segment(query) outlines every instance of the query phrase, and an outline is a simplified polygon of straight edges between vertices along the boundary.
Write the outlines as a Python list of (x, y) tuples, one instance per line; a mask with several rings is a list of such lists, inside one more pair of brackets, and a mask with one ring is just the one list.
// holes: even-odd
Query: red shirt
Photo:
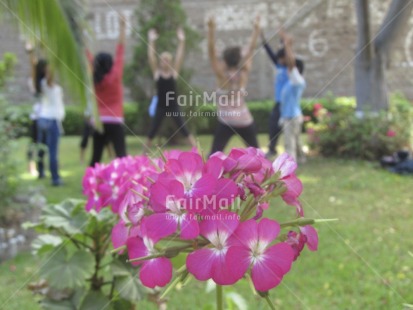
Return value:
[[(110, 72), (106, 74), (101, 82), (95, 85), (95, 92), (100, 118), (103, 123), (123, 123), (123, 89), (122, 84), (124, 53), (124, 47), (122, 44), (118, 44), (113, 65)], [(92, 58), (88, 55), (89, 61)]]

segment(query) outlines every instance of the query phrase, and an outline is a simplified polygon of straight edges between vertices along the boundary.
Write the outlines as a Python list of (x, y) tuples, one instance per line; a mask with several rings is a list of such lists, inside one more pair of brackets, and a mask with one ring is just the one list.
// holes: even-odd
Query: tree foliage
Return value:
[[(133, 28), (138, 30), (134, 33), (137, 44), (134, 49), (133, 60), (126, 70), (126, 82), (132, 92), (132, 97), (136, 100), (148, 99), (153, 93), (147, 89), (153, 84), (153, 79), (147, 59), (147, 34), (150, 28), (155, 28), (160, 36), (156, 43), (157, 53), (168, 51), (174, 54), (177, 46), (178, 41), (176, 37), (176, 31), (178, 27), (182, 27), (186, 35), (186, 55), (190, 51), (196, 48), (200, 40), (199, 34), (188, 24), (186, 14), (181, 5), (181, 0), (142, 0), (135, 14), (137, 24)], [(181, 70), (180, 79), (178, 85), (180, 92), (184, 93), (191, 76), (190, 70)]]

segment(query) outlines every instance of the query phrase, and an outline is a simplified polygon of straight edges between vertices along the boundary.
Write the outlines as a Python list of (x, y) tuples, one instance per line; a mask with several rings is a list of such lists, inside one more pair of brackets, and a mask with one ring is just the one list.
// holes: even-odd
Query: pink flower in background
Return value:
[(303, 119), (304, 119), (304, 122), (310, 122), (311, 121), (311, 117), (307, 115), (305, 115)]
[(286, 243), (271, 244), (276, 238), (280, 231), (280, 227), (278, 223), (272, 220), (267, 219), (263, 219), (258, 223), (252, 219), (241, 223), (231, 237), (229, 241), (230, 246), (227, 253), (226, 259), (227, 267), (236, 279), (241, 279), (249, 269), (251, 272), (251, 277), (255, 288), (259, 291), (267, 291), (277, 286), (281, 281), (284, 275), (289, 272), (294, 258), (294, 253), (290, 245)]
[(392, 137), (396, 136), (396, 132), (393, 130), (389, 129), (386, 134), (387, 137)]
[(308, 133), (306, 134), (313, 135), (315, 132), (314, 128), (307, 128), (306, 132)]
[(316, 103), (315, 105), (314, 103), (313, 110), (313, 115), (316, 117), (318, 117), (321, 109), (323, 109), (323, 105), (320, 103)]
[(239, 224), (238, 215), (235, 213), (225, 211), (221, 211), (215, 215), (217, 217), (206, 219), (200, 223), (201, 235), (203, 236), (211, 242), (212, 246), (196, 250), (188, 255), (186, 262), (187, 270), (195, 276), (195, 278), (201, 281), (205, 281), (211, 278), (216, 283), (220, 285), (229, 285), (234, 283), (239, 279), (234, 277), (226, 266), (225, 257), (228, 250), (228, 240)]

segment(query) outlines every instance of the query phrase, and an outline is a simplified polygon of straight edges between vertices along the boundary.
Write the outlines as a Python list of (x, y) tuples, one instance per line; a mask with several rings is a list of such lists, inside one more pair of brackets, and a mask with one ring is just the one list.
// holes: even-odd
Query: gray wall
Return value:
[[(305, 61), (306, 67), (305, 75), (309, 86), (305, 92), (305, 97), (318, 97), (330, 91), (339, 96), (353, 95), (353, 64), (356, 35), (355, 30), (355, 14), (352, 0), (328, 0), (310, 14), (298, 21), (291, 30), (294, 40), (297, 55)], [(216, 15), (217, 23), (217, 37), (218, 49), (222, 50), (225, 46), (248, 43), (254, 17), (260, 13), (265, 33), (273, 47), (277, 47), (278, 39), (274, 35), (281, 24), (293, 20), (300, 15), (309, 1), (303, 0), (275, 0), (271, 1), (231, 0), (226, 1), (220, 0), (205, 1), (201, 0), (182, 0), (191, 24), (205, 37), (207, 16)], [(95, 51), (102, 50), (113, 52), (118, 32), (117, 15), (114, 10), (122, 11), (129, 18), (133, 19), (133, 11), (138, 8), (137, 0), (89, 0), (91, 17), (90, 23), (95, 32), (95, 42), (92, 47)], [(408, 97), (413, 98), (412, 77), (411, 71), (413, 67), (413, 16), (409, 22), (409, 27), (401, 36), (394, 49), (394, 54), (388, 76), (390, 90), (404, 92)], [(273, 80), (274, 70), (263, 49), (258, 47), (255, 55), (248, 90), (250, 100), (273, 98)], [(20, 61), (17, 70), (15, 86), (19, 91), (19, 97), (23, 101), (26, 87), (25, 82), (28, 75), (28, 62), (24, 54), (23, 43), (19, 41), (18, 33), (5, 24), (0, 31), (0, 54), (8, 50), (17, 53)], [(200, 43), (200, 52), (190, 55), (187, 59), (185, 65), (194, 69), (193, 84), (209, 91), (215, 87), (212, 71), (207, 60), (206, 39)], [(371, 0), (373, 28), (376, 31), (383, 18), (390, 0)], [(131, 60), (133, 40), (131, 35), (134, 29), (128, 29), (129, 39), (126, 60)]]

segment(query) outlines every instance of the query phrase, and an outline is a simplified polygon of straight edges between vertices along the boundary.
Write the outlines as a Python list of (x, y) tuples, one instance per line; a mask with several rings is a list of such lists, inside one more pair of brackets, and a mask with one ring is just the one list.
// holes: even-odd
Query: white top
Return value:
[(62, 88), (58, 85), (54, 83), (53, 85), (49, 86), (45, 78), (41, 81), (42, 95), (41, 102), (41, 106), (39, 114), (39, 118), (54, 119), (61, 121), (65, 118), (65, 109), (63, 101), (63, 93)]
[(298, 67), (294, 67), (289, 73), (289, 78), (291, 82), (292, 85), (306, 85), (304, 77), (301, 75), (297, 68)]

